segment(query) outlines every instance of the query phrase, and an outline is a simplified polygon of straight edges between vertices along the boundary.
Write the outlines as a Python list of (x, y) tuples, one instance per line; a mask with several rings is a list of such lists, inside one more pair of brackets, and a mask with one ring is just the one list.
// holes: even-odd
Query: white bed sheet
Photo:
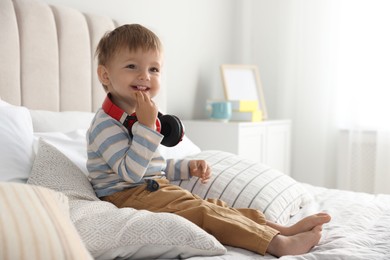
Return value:
[[(285, 256), (278, 259), (297, 259), (301, 260), (328, 259), (369, 260), (390, 259), (390, 195), (385, 195), (381, 194), (377, 195), (340, 190), (330, 189), (304, 184), (304, 185), (314, 197), (314, 201), (302, 208), (300, 212), (291, 219), (290, 225), (306, 216), (320, 211), (327, 212), (332, 215), (332, 221), (324, 226), (323, 235), (319, 245), (315, 247), (307, 254), (296, 256)], [(207, 259), (217, 260), (228, 259), (277, 259), (269, 255), (261, 256), (251, 252), (237, 248), (227, 247), (228, 251), (227, 254), (221, 256), (209, 257)], [(192, 257), (191, 260), (205, 259), (204, 257)]]

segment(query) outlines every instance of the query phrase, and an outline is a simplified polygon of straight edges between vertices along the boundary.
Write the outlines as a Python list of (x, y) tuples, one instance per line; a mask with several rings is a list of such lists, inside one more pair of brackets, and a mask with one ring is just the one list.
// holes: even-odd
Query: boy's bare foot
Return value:
[(302, 219), (295, 224), (287, 228), (287, 233), (283, 235), (293, 235), (312, 230), (314, 227), (327, 223), (331, 220), (331, 216), (329, 214), (325, 213), (319, 213), (312, 215)]
[(281, 235), (287, 236), (291, 236), (304, 232), (312, 230), (315, 227), (327, 223), (331, 220), (331, 216), (329, 214), (325, 213), (318, 213), (304, 218), (293, 225), (289, 227), (280, 226), (280, 225), (273, 223), (267, 223), (268, 226), (272, 227), (280, 232)]
[(268, 253), (273, 255), (279, 257), (286, 255), (296, 255), (303, 254), (309, 252), (311, 248), (318, 244), (321, 237), (322, 225), (318, 225), (313, 228), (309, 231), (308, 231), (291, 236), (285, 236), (281, 234), (275, 236), (271, 241), (267, 249)]

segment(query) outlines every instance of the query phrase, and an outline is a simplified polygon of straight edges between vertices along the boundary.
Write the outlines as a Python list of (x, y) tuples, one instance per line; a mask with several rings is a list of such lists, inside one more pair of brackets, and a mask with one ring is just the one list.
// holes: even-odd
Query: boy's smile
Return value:
[(143, 86), (133, 86), (134, 91), (135, 90), (142, 91), (148, 91), (151, 89), (149, 87)]

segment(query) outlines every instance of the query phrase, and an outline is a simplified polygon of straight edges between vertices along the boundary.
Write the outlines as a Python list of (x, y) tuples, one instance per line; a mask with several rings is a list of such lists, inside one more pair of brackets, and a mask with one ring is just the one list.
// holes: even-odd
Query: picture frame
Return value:
[(268, 118), (266, 105), (264, 97), (262, 84), (258, 67), (255, 65), (231, 64), (221, 64), (221, 70), (224, 92), (226, 100), (257, 100), (259, 105), (259, 110), (261, 110), (263, 114), (263, 120)]

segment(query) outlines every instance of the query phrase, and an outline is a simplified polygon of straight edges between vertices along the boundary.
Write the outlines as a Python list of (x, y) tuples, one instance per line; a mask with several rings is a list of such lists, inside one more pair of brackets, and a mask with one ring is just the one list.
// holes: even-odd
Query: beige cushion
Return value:
[(122, 258), (145, 259), (185, 258), (197, 255), (217, 255), (224, 254), (226, 250), (215, 238), (191, 222), (179, 216), (168, 213), (154, 213), (147, 211), (141, 211), (130, 208), (119, 209), (112, 204), (98, 199), (95, 194), (87, 178), (80, 169), (73, 164), (68, 158), (57, 149), (41, 139), (38, 151), (28, 183), (44, 186), (62, 192), (69, 197), (69, 201), (71, 218), (87, 247), (95, 259), (107, 259)]
[(1, 182), (0, 185), (0, 250), (2, 259), (28, 259), (32, 260), (51, 259), (92, 259), (69, 217), (68, 200), (66, 196), (58, 192), (46, 188), (17, 183)]

